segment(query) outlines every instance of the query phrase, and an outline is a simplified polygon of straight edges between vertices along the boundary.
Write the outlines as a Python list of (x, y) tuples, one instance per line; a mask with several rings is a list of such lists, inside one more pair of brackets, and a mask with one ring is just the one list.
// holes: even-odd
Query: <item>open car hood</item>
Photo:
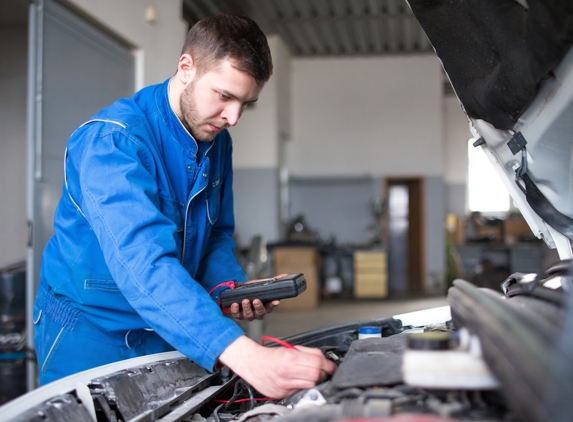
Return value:
[(408, 0), (413, 12), (433, 45), (470, 123), (470, 129), (477, 140), (476, 145), (481, 147), (490, 160), (535, 235), (545, 241), (550, 248), (557, 248), (561, 259), (573, 258), (571, 243), (573, 237), (573, 2), (566, 0)]

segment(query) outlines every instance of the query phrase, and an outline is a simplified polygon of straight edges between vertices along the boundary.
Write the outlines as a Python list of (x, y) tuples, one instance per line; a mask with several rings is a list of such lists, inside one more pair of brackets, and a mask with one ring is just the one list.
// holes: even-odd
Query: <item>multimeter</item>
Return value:
[(243, 300), (247, 299), (252, 302), (254, 299), (258, 299), (265, 303), (276, 300), (295, 297), (305, 291), (307, 286), (304, 274), (300, 273), (298, 274), (291, 274), (278, 278), (274, 278), (258, 282), (238, 284), (235, 288), (230, 288), (220, 292), (220, 303), (221, 307), (226, 308), (230, 307), (234, 302), (240, 305)]

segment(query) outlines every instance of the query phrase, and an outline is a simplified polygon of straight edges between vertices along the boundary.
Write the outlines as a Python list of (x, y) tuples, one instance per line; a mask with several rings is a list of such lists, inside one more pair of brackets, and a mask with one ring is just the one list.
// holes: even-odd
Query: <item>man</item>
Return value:
[[(234, 321), (223, 316), (215, 300), (221, 283), (230, 280), (244, 281), (245, 277), (234, 257), (232, 235), (234, 229), (231, 156), (231, 140), (226, 128), (235, 125), (247, 105), (256, 101), (272, 70), (272, 63), (266, 38), (255, 22), (243, 17), (221, 15), (197, 23), (189, 32), (175, 75), (162, 84), (145, 88), (130, 98), (117, 101), (79, 127), (68, 142), (64, 167), (65, 177), (62, 197), (55, 213), (54, 234), (44, 252), (34, 315), (36, 347), (41, 384), (96, 366), (142, 355), (176, 349), (211, 371), (219, 362), (225, 364), (263, 394), (275, 397), (285, 397), (302, 388), (310, 388), (336, 369), (317, 349), (265, 348), (248, 339)], [(230, 307), (234, 318), (263, 318), (278, 302), (265, 305), (257, 300)]]

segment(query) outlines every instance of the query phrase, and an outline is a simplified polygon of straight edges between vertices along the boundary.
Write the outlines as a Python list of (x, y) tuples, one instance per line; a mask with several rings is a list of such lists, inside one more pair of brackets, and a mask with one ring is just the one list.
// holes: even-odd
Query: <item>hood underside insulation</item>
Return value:
[(573, 1), (566, 0), (408, 0), (413, 12), (436, 50), (455, 91), (469, 117), (485, 120), (499, 129), (511, 129), (536, 95), (540, 83), (551, 74), (551, 70), (556, 66), (573, 44)]

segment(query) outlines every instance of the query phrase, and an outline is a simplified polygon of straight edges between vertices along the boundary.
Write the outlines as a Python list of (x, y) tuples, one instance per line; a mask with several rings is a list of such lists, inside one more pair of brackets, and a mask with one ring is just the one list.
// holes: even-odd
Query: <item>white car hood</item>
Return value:
[(543, 239), (549, 247), (558, 249), (561, 259), (573, 258), (571, 243), (573, 237), (573, 2), (565, 0), (464, 0), (430, 2), (426, 0), (408, 0), (410, 7), (429, 38), (468, 117), (470, 129), (478, 141), (475, 145), (481, 148), (493, 164), (507, 189), (536, 236)]
[(486, 142), (480, 146), (493, 164), (501, 179), (535, 235), (544, 240), (550, 248), (557, 248), (561, 259), (573, 258), (570, 239), (564, 233), (562, 227), (551, 227), (552, 220), (545, 215), (541, 215), (529, 204), (525, 194), (516, 183), (516, 173), (522, 165), (522, 153), (513, 154), (508, 144), (516, 133), (521, 133), (527, 143), (525, 147), (527, 164), (527, 173), (548, 202), (560, 213), (569, 218), (573, 218), (573, 49), (571, 49), (562, 61), (553, 71), (554, 76), (543, 83), (533, 102), (525, 111), (511, 130), (501, 130), (481, 119), (470, 118), (470, 128), (476, 139), (481, 138)]

